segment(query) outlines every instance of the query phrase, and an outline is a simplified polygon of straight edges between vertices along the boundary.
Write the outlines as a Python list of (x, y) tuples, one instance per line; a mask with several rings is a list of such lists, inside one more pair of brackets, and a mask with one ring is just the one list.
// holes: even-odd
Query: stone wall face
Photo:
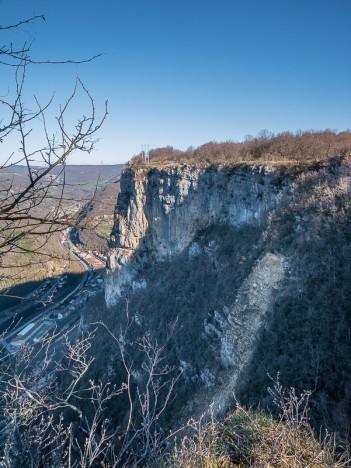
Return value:
[(150, 170), (129, 168), (123, 174), (121, 180), (121, 191), (117, 201), (115, 213), (115, 222), (111, 237), (109, 258), (108, 262), (109, 272), (106, 283), (106, 300), (109, 305), (113, 304), (123, 289), (123, 285), (132, 279), (135, 265), (140, 259), (152, 255), (160, 257), (179, 253), (190, 243), (197, 232), (214, 224), (238, 225), (259, 220), (262, 214), (274, 208), (278, 194), (288, 185), (288, 180), (278, 169), (262, 166), (240, 166), (235, 168), (219, 167), (212, 167), (205, 169), (199, 169), (192, 166), (183, 165)]

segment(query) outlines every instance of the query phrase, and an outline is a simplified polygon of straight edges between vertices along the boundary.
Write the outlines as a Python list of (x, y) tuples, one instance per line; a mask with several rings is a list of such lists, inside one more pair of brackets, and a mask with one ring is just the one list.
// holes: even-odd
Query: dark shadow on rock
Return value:
[[(67, 273), (59, 277), (49, 278), (41, 282), (32, 282), (24, 283), (8, 290), (2, 292), (8, 295), (19, 295), (24, 297), (34, 291), (38, 291), (38, 294), (31, 297), (29, 301), (24, 299), (11, 299), (7, 297), (0, 297), (1, 310), (0, 315), (0, 333), (9, 332), (21, 321), (25, 322), (33, 316), (47, 310), (53, 305), (58, 304), (78, 286), (83, 277), (84, 273)], [(58, 287), (59, 278), (65, 277), (62, 282), (62, 286)], [(38, 290), (41, 286), (40, 292)]]
[[(177, 398), (170, 402), (165, 424), (170, 425), (179, 423), (179, 408), (184, 408), (199, 391), (211, 394), (217, 386), (223, 384), (221, 377), (224, 370), (220, 357), (220, 343), (217, 335), (205, 332), (206, 324), (210, 330), (212, 325), (220, 327), (216, 320), (217, 315), (223, 314), (223, 308), (229, 304), (234, 303), (238, 289), (263, 251), (260, 240), (264, 223), (252, 223), (236, 227), (225, 225), (213, 225), (206, 229), (197, 232), (193, 240), (182, 252), (151, 261), (149, 253), (145, 262), (141, 251), (137, 250), (134, 257), (138, 266), (131, 285), (125, 287), (124, 293), (118, 302), (108, 310), (91, 310), (84, 322), (102, 320), (118, 337), (121, 329), (126, 327), (126, 299), (128, 299), (128, 309), (130, 324), (126, 346), (129, 358), (133, 361), (133, 368), (138, 370), (142, 365), (143, 355), (138, 348), (138, 340), (145, 336), (165, 347), (163, 355), (165, 365), (174, 366), (177, 373), (182, 369), (183, 374), (177, 384), (174, 394)], [(111, 343), (107, 340), (100, 340), (99, 354), (94, 363), (98, 371), (109, 365)], [(196, 411), (201, 413), (205, 407), (205, 401), (198, 401)], [(181, 417), (186, 417), (185, 410)]]
[(271, 245), (289, 259), (289, 274), (277, 292), (274, 303), (259, 337), (251, 360), (243, 371), (237, 395), (240, 401), (248, 405), (257, 405), (274, 410), (266, 389), (274, 385), (268, 374), (275, 380), (278, 372), (281, 384), (286, 388), (293, 387), (299, 392), (311, 389), (310, 405), (312, 422), (317, 431), (322, 427), (335, 431), (345, 437), (350, 435), (351, 405), (351, 217), (350, 182), (342, 179), (351, 176), (349, 167), (334, 168), (342, 173), (341, 185), (332, 170), (318, 175), (309, 175), (297, 186), (299, 205), (282, 207), (273, 221)]

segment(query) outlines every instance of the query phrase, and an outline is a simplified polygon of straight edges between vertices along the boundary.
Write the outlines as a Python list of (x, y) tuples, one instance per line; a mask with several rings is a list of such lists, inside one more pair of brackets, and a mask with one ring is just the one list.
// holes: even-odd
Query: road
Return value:
[(35, 303), (23, 306), (17, 306), (15, 315), (7, 319), (0, 323), (0, 334), (6, 333), (5, 335), (13, 334), (20, 323), (21, 329), (28, 321), (36, 319), (45, 314), (49, 314), (54, 309), (66, 302), (84, 286), (88, 279), (90, 274), (90, 268), (89, 264), (77, 256), (70, 248), (66, 242), (62, 242), (62, 247), (66, 249), (82, 266), (82, 273), (78, 274), (66, 274), (47, 280), (49, 286), (47, 291), (41, 291), (40, 299), (48, 300), (50, 304)]

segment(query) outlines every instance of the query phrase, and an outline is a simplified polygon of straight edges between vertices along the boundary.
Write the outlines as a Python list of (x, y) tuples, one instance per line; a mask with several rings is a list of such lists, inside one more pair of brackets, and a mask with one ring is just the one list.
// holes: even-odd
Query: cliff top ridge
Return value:
[(351, 130), (339, 132), (328, 130), (321, 131), (310, 131), (293, 133), (289, 132), (274, 134), (267, 131), (260, 132), (257, 137), (246, 137), (245, 142), (216, 142), (212, 141), (196, 148), (190, 146), (185, 152), (169, 146), (150, 150), (150, 162), (145, 164), (141, 153), (133, 157), (126, 166), (131, 167), (145, 167), (152, 168), (186, 164), (201, 168), (216, 165), (236, 166), (242, 164), (256, 165), (263, 164), (278, 166), (293, 166), (324, 161), (336, 156), (347, 156), (351, 154)]

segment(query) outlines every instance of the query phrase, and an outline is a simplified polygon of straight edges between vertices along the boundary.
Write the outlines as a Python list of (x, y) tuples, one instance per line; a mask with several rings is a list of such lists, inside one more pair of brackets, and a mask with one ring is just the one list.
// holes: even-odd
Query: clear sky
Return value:
[[(109, 117), (99, 135), (100, 140), (93, 155), (77, 156), (71, 163), (98, 163), (112, 164), (124, 162), (140, 150), (143, 143), (156, 147), (170, 145), (182, 149), (210, 141), (241, 140), (247, 134), (256, 134), (263, 129), (273, 131), (331, 128), (341, 130), (351, 128), (351, 0), (98, 0), (0, 0), (0, 24), (12, 23), (35, 14), (45, 14), (46, 22), (36, 24), (29, 32), (34, 41), (33, 52), (40, 59), (81, 59), (103, 52), (104, 56), (89, 64), (58, 67), (41, 67), (30, 71), (29, 89), (43, 98), (55, 90), (57, 101), (62, 100), (73, 87), (76, 75), (80, 76), (95, 99), (97, 107), (102, 112), (104, 100), (109, 99)], [(6, 79), (0, 69), (0, 87), (4, 89)], [(76, 104), (79, 114), (79, 98)]]

